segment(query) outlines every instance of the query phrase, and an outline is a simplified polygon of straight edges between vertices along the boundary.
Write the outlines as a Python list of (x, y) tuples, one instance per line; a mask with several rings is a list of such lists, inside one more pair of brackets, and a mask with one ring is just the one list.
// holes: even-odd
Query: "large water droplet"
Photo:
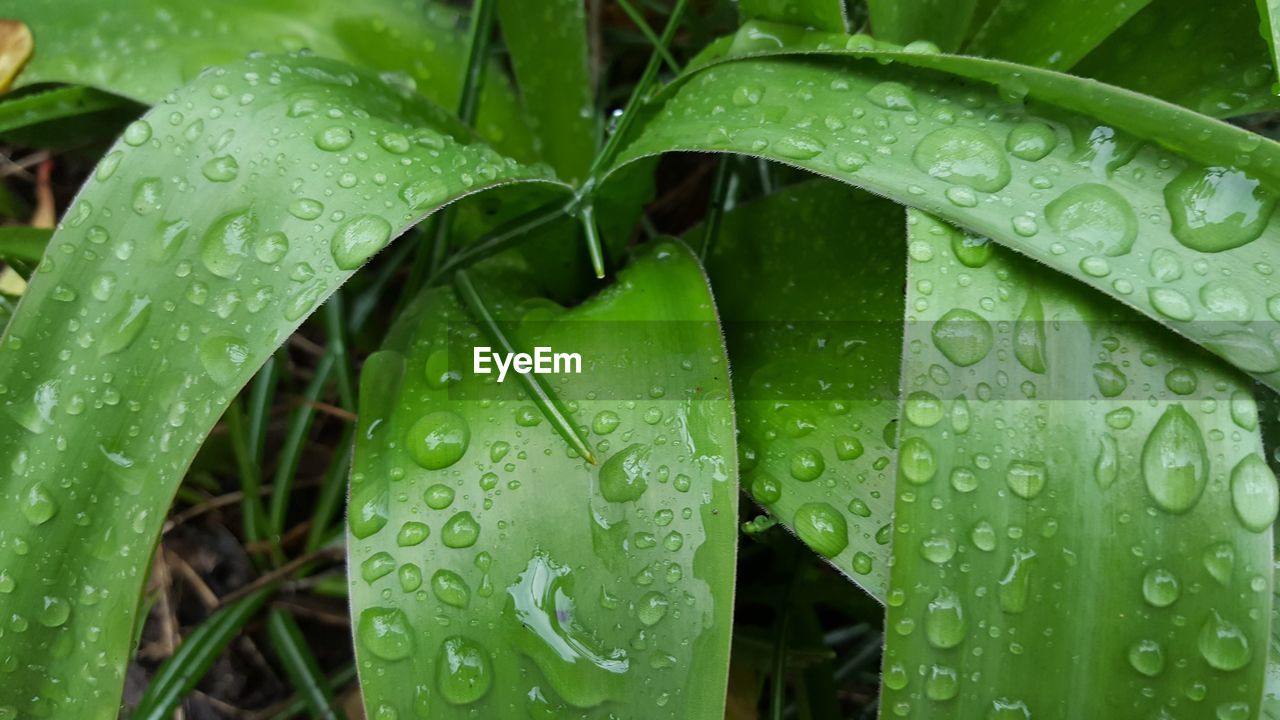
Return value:
[(436, 411), (423, 416), (411, 426), (406, 437), (406, 446), (410, 454), (419, 465), (429, 470), (437, 470), (449, 467), (461, 459), (468, 447), (470, 439), (470, 429), (468, 423), (459, 415), (450, 411)]
[(1198, 501), (1205, 488), (1208, 472), (1208, 460), (1206, 447), (1198, 425), (1179, 403), (1169, 407), (1157, 422), (1144, 444), (1141, 460), (1142, 472), (1148, 492), (1159, 507), (1170, 513), (1182, 513), (1191, 509)]
[(1035, 498), (1045, 487), (1047, 476), (1046, 468), (1043, 463), (1035, 461), (1011, 461), (1008, 465), (1006, 476), (1007, 483), (1016, 495), (1029, 500)]
[(1172, 231), (1176, 239), (1187, 247), (1201, 252), (1214, 253), (1242, 246), (1259, 237), (1270, 218), (1277, 199), (1255, 179), (1238, 170), (1219, 167), (1189, 166), (1165, 187), (1164, 193), (1172, 224)]
[(468, 606), (470, 598), (470, 588), (462, 577), (455, 572), (447, 569), (440, 569), (435, 572), (431, 579), (431, 586), (433, 594), (442, 602), (453, 607), (464, 608)]
[(837, 509), (824, 502), (805, 503), (797, 508), (793, 521), (794, 528), (797, 536), (811, 548), (825, 557), (833, 558), (840, 554), (848, 545), (848, 531), (846, 519)]
[(53, 495), (43, 483), (37, 482), (28, 487), (22, 495), (21, 502), (21, 510), (27, 521), (33, 525), (42, 525), (54, 517), (58, 509), (58, 504)]
[(470, 512), (464, 511), (454, 515), (443, 525), (441, 533), (441, 540), (448, 547), (456, 549), (470, 547), (476, 543), (480, 533), (480, 526)]
[(338, 228), (331, 241), (331, 253), (338, 267), (344, 270), (356, 269), (389, 243), (392, 229), (389, 222), (377, 215), (368, 214), (352, 218)]
[(362, 644), (374, 655), (384, 660), (391, 661), (402, 660), (410, 655), (414, 647), (413, 630), (405, 613), (397, 608), (374, 608), (366, 608), (361, 614), (358, 623), (357, 634)]
[(1128, 655), (1130, 665), (1138, 672), (1148, 677), (1154, 677), (1160, 674), (1164, 668), (1164, 655), (1163, 650), (1159, 643), (1152, 640), (1143, 639), (1136, 642), (1131, 646)]
[(1280, 490), (1277, 486), (1277, 479), (1264, 460), (1255, 453), (1250, 453), (1231, 470), (1230, 483), (1232, 502), (1236, 514), (1243, 526), (1254, 532), (1264, 532), (1275, 522), (1280, 504)]
[(206, 268), (215, 275), (225, 278), (234, 278), (245, 258), (257, 229), (256, 218), (250, 210), (241, 210), (224, 214), (213, 222), (205, 233), (201, 242), (201, 259)]
[(650, 451), (642, 444), (632, 444), (612, 456), (602, 464), (598, 475), (601, 495), (610, 502), (623, 502), (634, 501), (640, 498), (646, 490), (648, 482)]
[(1005, 187), (1011, 179), (1010, 168), (1006, 154), (991, 138), (979, 131), (967, 128), (946, 127), (935, 131), (924, 137), (917, 146), (913, 154), (913, 161), (918, 168), (932, 177), (952, 183), (965, 185), (984, 192), (996, 192)]
[(934, 344), (943, 355), (954, 364), (963, 367), (971, 366), (982, 360), (990, 350), (993, 340), (993, 333), (989, 322), (974, 312), (963, 308), (953, 308), (941, 317), (933, 326), (931, 333)]
[(1226, 620), (1215, 610), (1211, 610), (1199, 634), (1198, 643), (1201, 654), (1209, 665), (1219, 670), (1228, 671), (1239, 670), (1248, 664), (1252, 655), (1248, 640), (1244, 632), (1236, 625)]
[(928, 604), (925, 613), (925, 626), (928, 642), (934, 647), (944, 649), (956, 647), (963, 641), (967, 632), (967, 623), (960, 598), (950, 589), (942, 588)]
[(437, 662), (437, 680), (441, 696), (454, 705), (470, 704), (479, 700), (489, 691), (493, 680), (493, 672), (488, 652), (476, 642), (461, 636), (453, 636), (443, 640)]
[(1143, 598), (1152, 606), (1160, 608), (1167, 607), (1175, 602), (1180, 594), (1180, 587), (1176, 577), (1172, 572), (1160, 567), (1152, 567), (1144, 575), (1142, 586)]
[(248, 344), (242, 339), (237, 337), (223, 335), (208, 337), (199, 344), (198, 355), (201, 362), (211, 378), (221, 386), (231, 386), (240, 376), (249, 360), (250, 352)]
[(1118, 192), (1107, 186), (1094, 183), (1085, 183), (1071, 188), (1045, 206), (1045, 219), (1063, 237), (1087, 248), (1092, 252), (1113, 256), (1123, 255), (1130, 251), (1137, 235), (1137, 218), (1131, 206)]

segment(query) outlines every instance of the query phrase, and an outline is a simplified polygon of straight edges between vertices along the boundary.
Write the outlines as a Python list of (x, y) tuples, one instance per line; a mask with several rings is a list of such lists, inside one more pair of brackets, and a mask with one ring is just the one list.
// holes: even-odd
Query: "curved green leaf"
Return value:
[[(1260, 27), (1261, 33), (1270, 51), (1273, 66), (1280, 62), (1280, 57), (1277, 53), (1277, 41), (1280, 41), (1280, 3), (1275, 0), (1255, 0), (1258, 13), (1261, 20)], [(1273, 86), (1280, 87), (1280, 86), (1273, 82)], [(1273, 75), (1272, 80), (1277, 80)]]
[[(736, 546), (736, 463), (726, 360), (707, 284), (690, 252), (671, 243), (660, 243), (621, 272), (614, 286), (572, 310), (523, 292), (520, 278), (496, 276), (467, 290), (517, 349), (530, 353), (536, 345), (581, 355), (581, 373), (544, 376), (575, 427), (563, 428), (510, 376), (501, 384), (472, 372), (473, 347), (502, 345), (448, 287), (429, 290), (405, 313), (383, 351), (369, 358), (362, 375), (360, 422), (348, 522), (352, 614), (364, 697), (370, 717), (618, 717), (643, 706), (645, 718), (723, 718)], [(599, 464), (588, 463), (562, 437), (565, 431), (585, 437)]]
[(139, 590), (165, 511), (192, 456), (229, 401), (292, 329), (375, 252), (443, 202), (517, 180), (548, 182), (544, 171), (518, 165), (462, 134), (443, 111), (348, 64), (314, 57), (263, 57), (204, 75), (129, 127), (68, 211), (0, 344), (0, 498), (0, 592), (16, 631), (0, 637), (0, 708), (14, 708), (22, 717), (115, 717)]
[(1061, 70), (1069, 69), (1153, 0), (1034, 0), (1000, 0), (982, 26), (977, 31), (966, 49), (967, 53), (999, 58), (1030, 65)]
[(738, 0), (740, 14), (744, 20), (760, 20), (790, 24), (800, 27), (832, 32), (846, 32), (846, 22), (844, 0)]
[[(235, 62), (251, 52), (282, 53), (305, 49), (373, 70), (389, 72), (440, 106), (455, 108), (460, 95), (467, 54), (465, 36), (457, 31), (458, 15), (442, 4), (428, 0), (368, 0), (356, 3), (339, 0), (222, 0), (195, 8), (183, 0), (129, 0), (106, 5), (96, 0), (58, 0), (54, 2), (0, 0), (0, 16), (20, 19), (30, 27), (39, 50), (17, 80), (15, 88), (45, 81), (85, 85), (149, 104), (193, 80), (204, 68)], [(519, 115), (514, 94), (496, 71), (484, 89), (476, 129), (499, 150), (521, 161), (532, 160), (530, 136)]]
[(1266, 661), (1271, 590), (1271, 536), (1278, 495), (1275, 477), (1265, 465), (1250, 383), (1162, 329), (1006, 252), (956, 250), (958, 232), (921, 213), (912, 213), (901, 433), (882, 715), (900, 717), (1253, 717), (1258, 710)]
[[(1128, 92), (1052, 72), (965, 57), (862, 50), (891, 64), (822, 56), (751, 58), (714, 63), (686, 77), (622, 156), (622, 161), (675, 150), (733, 152), (762, 156), (846, 181), (969, 227), (1148, 314), (1271, 385), (1280, 384), (1280, 354), (1272, 341), (1271, 266), (1264, 251), (1280, 234), (1274, 217), (1280, 145), (1205, 117)], [(981, 84), (957, 84), (954, 76), (905, 67), (904, 63), (1005, 83), (1005, 96), (1039, 95), (1040, 102), (1002, 99), (996, 88)], [(782, 39), (763, 40), (761, 27), (742, 34), (744, 47), (778, 45)], [(1132, 111), (1127, 128), (1146, 132), (1136, 138), (1106, 121)], [(1095, 108), (1102, 120), (1069, 108)]]
[[(896, 428), (904, 273), (903, 210), (897, 205), (826, 180), (794, 186), (726, 214), (707, 264), (724, 325), (733, 374), (743, 489), (833, 565), (882, 602), (887, 591), (893, 478), (890, 466)], [(819, 516), (838, 517), (831, 532), (820, 532)], [(761, 282), (743, 281), (767, 267)]]
[(968, 36), (970, 28), (979, 4), (978, 0), (868, 0), (871, 28), (877, 38), (894, 43), (905, 44), (919, 40), (929, 41), (948, 52), (957, 50)]
[(1252, 0), (1221, 0), (1211, 3), (1155, 0), (1080, 62), (1072, 72), (1151, 95), (1219, 118), (1279, 108), (1280, 102), (1271, 90), (1274, 70), (1265, 44), (1257, 31), (1258, 17)]
[(119, 98), (90, 88), (78, 87), (65, 87), (46, 91), (30, 93), (21, 97), (0, 102), (0, 134), (32, 125), (112, 109), (124, 104)]
[(497, 7), (503, 35), (541, 158), (551, 166), (562, 179), (573, 183), (585, 180), (594, 156), (596, 126), (584, 0), (499, 0)]

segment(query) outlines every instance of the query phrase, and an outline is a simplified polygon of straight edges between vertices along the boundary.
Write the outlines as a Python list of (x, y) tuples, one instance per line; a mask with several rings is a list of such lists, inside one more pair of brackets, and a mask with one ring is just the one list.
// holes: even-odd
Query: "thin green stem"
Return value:
[(468, 43), (468, 55), (457, 116), (466, 126), (474, 126), (486, 69), (488, 64), (487, 57), (495, 16), (496, 0), (475, 0), (472, 11)]
[(627, 0), (618, 0), (619, 5), (648, 41), (661, 55), (662, 59), (673, 73), (678, 74), (682, 71), (681, 66), (670, 53), (668, 49), (656, 34), (640, 12)]
[(699, 254), (700, 260), (704, 263), (719, 233), (722, 216), (732, 205), (732, 186), (736, 185), (736, 179), (730, 167), (733, 159), (727, 155), (723, 155), (719, 159), (707, 211)]
[(317, 660), (293, 617), (285, 611), (278, 608), (273, 608), (268, 612), (267, 621), (268, 634), (276, 653), (290, 680), (309, 710), (311, 717), (323, 720), (339, 720), (346, 717), (336, 707), (331, 687), (321, 671)]
[(592, 266), (597, 278), (605, 278), (605, 268), (602, 244), (597, 224), (595, 219), (594, 206), (589, 204), (582, 207), (578, 215), (584, 232)]
[(794, 555), (785, 591), (777, 606), (778, 619), (777, 619), (772, 666), (773, 678), (771, 687), (769, 719), (774, 720), (784, 720), (786, 707), (786, 694), (787, 644), (791, 621), (791, 603), (799, 573), (798, 566), (801, 560), (801, 555), (797, 551)]
[(281, 359), (285, 351), (283, 349), (269, 357), (255, 377), (250, 390), (249, 398), (247, 432), (247, 448), (253, 464), (260, 468), (264, 458), (267, 426), (270, 415), (270, 408), (275, 396), (280, 377), (280, 366), (284, 363)]
[(356, 411), (356, 396), (353, 383), (347, 341), (347, 333), (343, 292), (339, 289), (325, 302), (324, 311), (326, 329), (328, 336), (328, 350), (334, 357), (340, 407), (352, 412)]
[(233, 453), (237, 463), (242, 494), (242, 510), (243, 528), (246, 540), (251, 543), (257, 542), (262, 539), (265, 526), (263, 522), (265, 514), (261, 501), (261, 487), (260, 468), (250, 455), (245, 427), (244, 412), (238, 397), (230, 406), (225, 414)]
[(305, 549), (308, 553), (317, 550), (327, 541), (326, 535), (331, 521), (337, 513), (346, 489), (354, 445), (355, 429), (354, 425), (348, 425), (338, 445), (332, 461), (328, 469), (313, 511)]
[[(594, 465), (597, 461), (588, 444), (570, 420), (558, 397), (541, 376), (530, 373), (517, 373), (533, 401), (565, 440), (578, 454)], [(460, 297), (475, 319), (480, 324), (502, 351), (510, 355), (516, 352), (512, 344), (497, 322), (485, 301), (465, 271), (460, 269), (455, 275), (455, 286)]]
[(545, 204), (504, 223), (478, 240), (469, 244), (447, 259), (436, 272), (429, 277), (426, 284), (430, 286), (437, 284), (451, 272), (467, 268), (477, 262), (518, 244), (536, 230), (549, 224), (567, 217), (565, 200), (556, 200)]
[(314, 418), (316, 402), (334, 368), (336, 361), (334, 354), (329, 352), (322, 357), (315, 370), (313, 378), (304, 392), (303, 402), (293, 413), (281, 451), (272, 490), (270, 508), (270, 530), (276, 538), (283, 533), (293, 483), (309, 429)]
[[(295, 697), (276, 713), (269, 720), (290, 720), (303, 714), (308, 710), (307, 702), (300, 695)], [(356, 679), (356, 670), (354, 664), (349, 664), (327, 678), (328, 685), (335, 688), (342, 687)]]

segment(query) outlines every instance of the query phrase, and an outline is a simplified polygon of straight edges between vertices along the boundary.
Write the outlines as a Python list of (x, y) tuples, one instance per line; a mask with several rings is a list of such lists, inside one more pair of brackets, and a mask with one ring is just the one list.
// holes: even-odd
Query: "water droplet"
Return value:
[[(132, 207), (135, 213), (143, 216), (151, 214), (162, 207), (163, 201), (163, 183), (157, 178), (143, 178), (136, 183), (133, 190)], [(88, 236), (91, 242), (95, 240), (93, 234), (95, 230), (101, 230), (100, 226), (92, 226)], [(102, 240), (106, 240), (104, 230)]]
[(1047, 472), (1043, 463), (1032, 461), (1011, 461), (1008, 466), (1006, 474), (1007, 483), (1016, 495), (1029, 500), (1035, 498), (1045, 487), (1047, 476)]
[(449, 467), (459, 461), (467, 450), (470, 439), (470, 429), (465, 419), (450, 411), (437, 411), (423, 416), (411, 426), (406, 437), (406, 445), (410, 454), (421, 467), (431, 470), (437, 470)]
[(1153, 428), (1144, 445), (1141, 458), (1142, 472), (1148, 492), (1159, 507), (1170, 513), (1182, 513), (1191, 509), (1198, 501), (1205, 488), (1208, 472), (1208, 460), (1206, 447), (1198, 425), (1180, 404), (1174, 404), (1167, 409)]
[(1030, 578), (1033, 564), (1036, 558), (1036, 552), (1023, 548), (1017, 548), (1010, 554), (1010, 561), (1004, 576), (999, 582), (999, 598), (1002, 611), (1011, 614), (1019, 614), (1025, 610), (1027, 599), (1030, 593)]
[(201, 244), (201, 259), (206, 268), (215, 275), (225, 278), (234, 278), (247, 254), (252, 237), (256, 234), (257, 224), (255, 216), (248, 210), (228, 212), (215, 220), (204, 235)]
[(1219, 582), (1224, 585), (1229, 583), (1234, 571), (1235, 555), (1234, 549), (1227, 541), (1210, 545), (1203, 553), (1202, 561), (1207, 571)]
[(293, 216), (302, 220), (312, 220), (320, 217), (324, 210), (324, 205), (319, 201), (309, 198), (298, 198), (291, 202), (288, 207), (288, 212)]
[(368, 480), (353, 486), (349, 503), (348, 524), (353, 536), (359, 539), (370, 537), (382, 529), (388, 523), (389, 503), (389, 491), (385, 483), (372, 480)]
[(963, 641), (967, 632), (967, 623), (960, 599), (951, 589), (942, 588), (928, 604), (925, 614), (925, 628), (928, 641), (933, 647), (944, 649), (956, 647)]
[(621, 419), (617, 413), (609, 410), (605, 410), (596, 414), (592, 423), (592, 429), (596, 434), (607, 435), (613, 432), (621, 424)]
[(136, 147), (146, 143), (152, 136), (152, 127), (146, 120), (138, 120), (129, 124), (125, 129), (122, 138), (126, 144)]
[(932, 132), (920, 141), (913, 154), (913, 161), (918, 168), (932, 177), (952, 183), (965, 185), (982, 192), (996, 192), (1007, 186), (1011, 176), (1008, 160), (1003, 150), (988, 136), (979, 131), (967, 128), (946, 127)]
[(1016, 126), (1010, 133), (1005, 144), (1010, 154), (1021, 159), (1034, 162), (1044, 158), (1057, 146), (1058, 140), (1055, 131), (1046, 124), (1038, 122), (1023, 122)]
[(924, 428), (931, 427), (941, 421), (944, 414), (944, 410), (941, 400), (936, 396), (926, 391), (914, 391), (907, 396), (904, 405), (904, 413), (908, 420), (915, 425)]
[(824, 502), (805, 503), (797, 508), (793, 520), (793, 526), (797, 536), (811, 548), (825, 557), (833, 558), (840, 554), (848, 545), (848, 530), (845, 518), (837, 509)]
[(464, 705), (478, 701), (489, 691), (493, 680), (492, 664), (487, 651), (475, 641), (459, 636), (451, 636), (442, 642), (437, 664), (437, 681), (441, 696), (453, 705)]
[(1123, 393), (1128, 385), (1128, 378), (1120, 368), (1111, 362), (1096, 363), (1093, 367), (1093, 376), (1100, 393), (1105, 397), (1110, 398), (1116, 397)]
[(453, 502), (455, 495), (455, 491), (447, 485), (439, 484), (433, 484), (424, 492), (424, 499), (427, 505), (432, 509), (439, 510), (449, 507)]
[(1252, 532), (1264, 532), (1275, 522), (1280, 504), (1280, 493), (1275, 476), (1264, 461), (1255, 453), (1251, 453), (1241, 460), (1231, 471), (1230, 484), (1232, 503), (1237, 516), (1243, 526)]
[(1165, 202), (1171, 218), (1173, 236), (1186, 247), (1205, 253), (1214, 253), (1242, 246), (1258, 238), (1269, 221), (1277, 199), (1255, 179), (1240, 171), (1226, 168), (1189, 166), (1164, 188)]
[(1142, 586), (1143, 595), (1145, 600), (1154, 607), (1162, 608), (1167, 607), (1175, 602), (1180, 594), (1180, 587), (1176, 577), (1166, 569), (1158, 567), (1152, 567), (1144, 575)]
[(636, 606), (637, 619), (645, 626), (654, 626), (665, 617), (670, 602), (662, 593), (652, 590), (641, 597)]
[(470, 588), (462, 577), (455, 572), (447, 569), (440, 569), (435, 572), (431, 579), (431, 589), (437, 599), (446, 604), (458, 608), (465, 608), (469, 605), (470, 595)]
[(876, 105), (882, 108), (895, 111), (907, 111), (915, 109), (915, 98), (914, 91), (909, 87), (900, 83), (888, 81), (877, 84), (867, 92), (867, 98)]
[(1015, 324), (1014, 333), (1014, 353), (1019, 362), (1028, 370), (1035, 373), (1044, 373), (1046, 369), (1045, 354), (1045, 344), (1046, 334), (1044, 324), (1044, 311), (1038, 292), (1030, 290)]
[(103, 356), (119, 352), (130, 346), (138, 337), (150, 318), (152, 302), (148, 296), (137, 297), (131, 293), (126, 296), (124, 307), (104, 327), (103, 334), (98, 344), (99, 355)]
[(638, 500), (645, 491), (648, 483), (650, 451), (644, 446), (639, 444), (632, 444), (612, 456), (602, 465), (598, 475), (601, 495), (610, 502), (625, 502)]
[(1137, 235), (1137, 218), (1131, 205), (1117, 192), (1108, 186), (1095, 183), (1085, 183), (1069, 189), (1045, 207), (1045, 219), (1061, 236), (1095, 252), (1111, 256), (1124, 255), (1130, 251)]
[(1144, 639), (1136, 642), (1130, 647), (1128, 655), (1130, 665), (1138, 672), (1148, 677), (1154, 677), (1160, 674), (1164, 668), (1164, 656), (1162, 647), (1156, 641)]
[(397, 608), (374, 608), (366, 608), (359, 617), (357, 634), (362, 644), (374, 655), (384, 660), (391, 661), (401, 660), (409, 656), (413, 649), (413, 631), (408, 618), (403, 611)]
[(1168, 389), (1175, 394), (1184, 396), (1192, 394), (1196, 390), (1198, 383), (1197, 378), (1193, 371), (1187, 368), (1180, 367), (1170, 370), (1165, 377), (1165, 384)]
[(963, 367), (971, 366), (982, 360), (990, 350), (993, 340), (993, 332), (989, 323), (983, 318), (972, 311), (960, 308), (953, 308), (941, 317), (933, 326), (931, 333), (934, 344), (943, 355), (954, 364)]
[(1209, 311), (1226, 320), (1243, 323), (1251, 320), (1254, 312), (1251, 301), (1246, 291), (1242, 289), (1237, 281), (1222, 279), (1217, 279), (1204, 284), (1200, 289), (1199, 294), (1201, 302)]
[(215, 382), (225, 387), (229, 387), (236, 383), (249, 361), (250, 351), (248, 344), (242, 339), (234, 336), (212, 336), (201, 342), (198, 351), (198, 355), (204, 368)]
[(1226, 620), (1215, 610), (1211, 610), (1199, 634), (1198, 644), (1201, 654), (1209, 665), (1219, 670), (1234, 671), (1245, 667), (1251, 659), (1252, 655), (1248, 640), (1244, 632), (1236, 625)]
[(1152, 252), (1149, 264), (1149, 272), (1154, 279), (1166, 283), (1176, 281), (1184, 275), (1184, 268), (1182, 259), (1174, 252), (1165, 248), (1157, 248)]
[(239, 166), (237, 161), (233, 156), (223, 155), (211, 159), (202, 166), (202, 175), (210, 181), (219, 183), (228, 182), (237, 178), (239, 173)]
[(377, 552), (365, 559), (361, 564), (361, 576), (367, 584), (371, 584), (392, 572), (397, 565), (394, 559), (388, 552)]
[(995, 549), (997, 541), (997, 535), (993, 526), (987, 520), (982, 520), (975, 524), (970, 533), (970, 538), (976, 548), (985, 552), (989, 552)]
[(254, 253), (256, 258), (263, 263), (276, 263), (283, 259), (289, 250), (289, 242), (287, 236), (281, 232), (271, 232), (263, 235), (254, 242)]
[(45, 627), (52, 628), (61, 627), (69, 618), (71, 611), (71, 604), (64, 598), (56, 596), (44, 596), (42, 600), (42, 606), (38, 616), (39, 623)]
[(430, 531), (429, 526), (423, 523), (414, 521), (410, 521), (403, 524), (397, 535), (397, 545), (401, 547), (410, 547), (418, 545), (425, 541), (429, 537)]
[(332, 239), (330, 249), (335, 262), (340, 269), (349, 270), (357, 268), (389, 243), (392, 230), (390, 223), (376, 215), (369, 214), (354, 217), (339, 227)]
[(782, 495), (782, 487), (778, 480), (768, 473), (761, 471), (754, 475), (750, 487), (753, 498), (762, 504), (769, 505), (778, 501)]
[(21, 511), (29, 523), (36, 526), (44, 524), (54, 517), (58, 509), (58, 503), (50, 491), (45, 487), (43, 483), (37, 482), (28, 487), (22, 494)]
[(434, 178), (428, 178), (405, 185), (399, 195), (411, 210), (421, 210), (437, 206), (447, 198), (449, 193), (449, 188), (442, 180)]
[(339, 126), (333, 126), (320, 131), (315, 138), (315, 144), (319, 149), (327, 151), (338, 151), (349, 147), (354, 140), (354, 134), (351, 129)]
[(478, 539), (480, 532), (480, 525), (467, 510), (454, 515), (443, 525), (441, 533), (441, 540), (447, 547), (457, 549), (470, 547), (474, 545)]
[(813, 448), (801, 448), (792, 454), (790, 461), (790, 474), (797, 480), (804, 482), (811, 482), (821, 476), (825, 469), (825, 462), (821, 453)]
[(784, 136), (774, 143), (774, 148), (781, 156), (796, 160), (805, 160), (815, 157), (823, 152), (827, 148), (824, 142), (812, 136), (797, 133)]
[(1111, 486), (1116, 480), (1118, 476), (1118, 450), (1116, 438), (1109, 434), (1103, 434), (1100, 439), (1098, 453), (1094, 466), (1095, 480), (1101, 488), (1105, 489)]
[(935, 475), (937, 471), (937, 464), (933, 450), (922, 437), (914, 436), (906, 438), (902, 441), (899, 452), (899, 474), (912, 484), (921, 485), (930, 481)]
[(953, 668), (944, 666), (932, 665), (925, 683), (925, 692), (927, 697), (934, 701), (947, 701), (957, 696), (959, 689), (959, 681), (957, 671)]

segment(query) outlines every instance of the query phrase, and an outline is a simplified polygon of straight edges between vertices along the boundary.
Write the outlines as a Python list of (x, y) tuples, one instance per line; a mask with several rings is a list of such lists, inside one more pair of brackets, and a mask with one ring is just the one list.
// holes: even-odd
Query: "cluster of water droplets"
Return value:
[[(1265, 634), (1270, 598), (1270, 546), (1266, 535), (1280, 504), (1275, 477), (1262, 459), (1256, 407), (1246, 387), (1157, 332), (1080, 295), (1072, 286), (1044, 283), (1045, 273), (1016, 258), (976, 252), (982, 242), (920, 213), (910, 215), (910, 257), (903, 433), (899, 452), (894, 567), (906, 581), (890, 589), (884, 709), (897, 716), (930, 717), (942, 703), (991, 717), (1034, 717), (1069, 703), (1087, 713), (1092, 699), (1058, 697), (1014, 671), (1006, 689), (982, 683), (985, 663), (1027, 662), (1028, 671), (1096, 672), (1121, 695), (1098, 694), (1103, 707), (1132, 706), (1134, 712), (1249, 713), (1249, 694), (1238, 690), (1260, 681), (1265, 651), (1249, 641)], [(1116, 636), (1089, 640), (1099, 651), (1089, 660), (1068, 657), (1084, 640), (1072, 636), (1082, 612)], [(1088, 584), (1112, 575), (1136, 578), (1135, 587), (1092, 594)]]
[[(403, 717), (408, 707), (426, 718), (478, 712), (561, 717), (571, 707), (603, 712), (638, 700), (633, 694), (642, 686), (657, 713), (679, 715), (693, 652), (721, 652), (727, 606), (712, 590), (730, 585), (729, 545), (702, 559), (708, 537), (733, 537), (733, 464), (722, 455), (732, 435), (727, 394), (704, 396), (701, 388), (727, 380), (723, 357), (704, 358), (704, 346), (690, 346), (688, 357), (672, 368), (670, 354), (638, 366), (608, 342), (580, 350), (600, 366), (594, 374), (553, 376), (549, 381), (596, 458), (594, 465), (571, 449), (518, 381), (471, 374), (469, 348), (489, 342), (448, 289), (439, 289), (405, 322), (404, 353), (389, 350), (371, 357), (364, 373), (360, 434), (350, 504), (352, 593), (364, 690), (374, 716)], [(561, 348), (601, 340), (555, 322), (567, 311), (545, 299), (514, 303), (486, 285), (496, 315), (519, 318), (511, 337)], [(643, 277), (625, 276), (613, 293), (594, 303), (590, 313), (608, 318), (611, 301), (629, 307), (628, 288), (660, 278), (677, 261), (692, 280), (699, 278), (686, 251), (654, 251)], [(620, 387), (601, 378), (615, 364), (645, 381), (638, 397), (618, 397)], [(414, 688), (390, 681), (407, 673), (424, 679)], [(704, 323), (706, 339), (716, 338), (714, 324)]]

